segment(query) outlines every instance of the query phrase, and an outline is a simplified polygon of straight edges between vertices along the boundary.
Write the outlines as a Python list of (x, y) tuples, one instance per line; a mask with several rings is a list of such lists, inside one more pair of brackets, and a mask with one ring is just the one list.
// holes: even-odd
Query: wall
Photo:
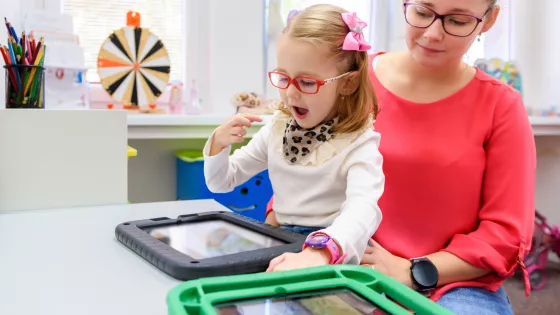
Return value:
[(527, 106), (534, 107), (545, 107), (547, 102), (547, 94), (546, 73), (552, 69), (549, 63), (554, 61), (550, 59), (549, 53), (546, 50), (549, 46), (548, 42), (551, 37), (553, 28), (547, 28), (547, 25), (552, 26), (554, 16), (546, 12), (555, 12), (549, 8), (556, 6), (558, 2), (551, 0), (541, 0), (541, 5), (531, 5), (529, 1), (517, 0), (515, 4), (515, 18), (517, 22), (513, 34), (513, 58), (517, 61), (522, 74), (524, 89), (524, 99)]
[[(264, 0), (243, 0), (242, 9), (238, 1), (209, 0), (205, 1), (195, 0), (195, 2), (200, 1), (198, 5), (207, 6), (203, 13), (208, 15), (208, 24), (204, 24), (199, 30), (201, 42), (196, 43), (205, 49), (199, 50), (201, 59), (194, 62), (203, 65), (199, 70), (198, 75), (206, 80), (201, 88), (204, 92), (203, 106), (214, 112), (225, 113), (232, 113), (236, 112), (230, 103), (231, 97), (236, 93), (244, 91), (263, 93), (266, 80), (264, 45)], [(204, 19), (200, 15), (198, 19)]]
[[(557, 17), (555, 13), (560, 9), (560, 2), (553, 0), (540, 0), (539, 5), (534, 5), (530, 1), (514, 0), (514, 15), (517, 22), (512, 31), (513, 44), (512, 58), (518, 62), (523, 77), (525, 104), (538, 109), (548, 108), (552, 105), (560, 106), (560, 91), (558, 87), (560, 82), (560, 59), (556, 56), (560, 49), (560, 44), (557, 39)], [(554, 224), (560, 224), (560, 195), (558, 191), (560, 184), (560, 137), (536, 137), (537, 149), (537, 164), (536, 207), (548, 217)]]

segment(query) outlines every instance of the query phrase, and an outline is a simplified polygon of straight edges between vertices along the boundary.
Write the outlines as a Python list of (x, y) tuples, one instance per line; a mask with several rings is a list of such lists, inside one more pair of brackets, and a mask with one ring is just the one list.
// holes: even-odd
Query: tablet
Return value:
[(394, 280), (370, 268), (353, 265), (328, 265), (324, 266), (281, 272), (260, 273), (222, 277), (206, 278), (185, 282), (172, 289), (167, 295), (168, 315), (198, 314), (203, 315), (255, 315), (259, 314), (280, 315), (336, 315), (340, 314), (349, 315), (384, 315), (388, 314), (409, 315), (413, 312), (419, 315), (437, 314), (448, 315), (453, 314), (417, 292)]
[(285, 245), (286, 242), (266, 234), (259, 233), (224, 220), (209, 220), (200, 222), (189, 222), (182, 224), (175, 224), (143, 229), (150, 235), (180, 252), (194, 259), (199, 260), (215, 257), (234, 254)]
[(259, 299), (236, 301), (225, 303), (217, 303), (214, 307), (215, 311), (221, 315), (257, 315), (266, 314), (299, 315), (370, 315), (374, 314), (379, 315), (385, 315), (389, 314), (377, 305), (371, 302), (349, 290), (344, 289), (338, 289), (304, 293), (278, 297)]
[(306, 236), (290, 232), (243, 216), (232, 212), (224, 211), (222, 212), (210, 212), (188, 215), (182, 215), (175, 219), (171, 219), (166, 217), (127, 222), (118, 225), (115, 231), (116, 238), (127, 247), (159, 269), (172, 277), (181, 280), (189, 280), (203, 277), (251, 273), (265, 271), (269, 264), (270, 260), (286, 252), (300, 252)]

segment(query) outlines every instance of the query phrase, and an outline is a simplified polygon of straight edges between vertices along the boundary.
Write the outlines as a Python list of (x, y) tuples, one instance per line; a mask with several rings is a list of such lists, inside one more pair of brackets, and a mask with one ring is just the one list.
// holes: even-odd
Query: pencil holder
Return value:
[(5, 104), (5, 108), (21, 108), (44, 109), (45, 77), (45, 67), (30, 65), (5, 65), (6, 102)]

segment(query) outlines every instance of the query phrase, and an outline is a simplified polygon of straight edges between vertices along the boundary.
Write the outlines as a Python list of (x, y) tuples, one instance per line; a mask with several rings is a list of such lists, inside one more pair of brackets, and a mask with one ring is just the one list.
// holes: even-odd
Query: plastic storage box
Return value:
[(235, 188), (232, 192), (226, 193), (211, 193), (205, 183), (204, 174), (204, 163), (201, 151), (191, 150), (176, 151), (177, 161), (177, 199), (182, 200), (205, 199), (213, 199), (233, 211), (240, 214), (262, 222), (265, 220), (266, 207), (273, 193), (272, 187), (266, 170), (256, 175), (243, 184)]
[(127, 152), (127, 156), (129, 160), (130, 158), (131, 157), (137, 156), (137, 150), (129, 146), (128, 145)]

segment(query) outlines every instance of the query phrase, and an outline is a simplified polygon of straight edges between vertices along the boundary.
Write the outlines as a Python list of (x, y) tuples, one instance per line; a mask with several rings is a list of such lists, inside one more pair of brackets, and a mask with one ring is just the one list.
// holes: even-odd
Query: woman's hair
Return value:
[[(326, 45), (330, 53), (339, 63), (340, 74), (350, 71), (355, 71), (353, 80), (357, 80), (357, 87), (354, 92), (341, 98), (335, 106), (340, 121), (335, 127), (336, 132), (352, 132), (362, 129), (368, 122), (371, 113), (375, 120), (378, 110), (377, 99), (369, 75), (369, 61), (367, 51), (342, 50), (343, 43), (350, 30), (340, 15), (348, 11), (336, 6), (321, 4), (312, 6), (298, 13), (289, 20), (283, 32), (292, 38), (306, 41), (318, 45)], [(348, 79), (345, 77), (340, 80)]]
[(491, 7), (497, 4), (497, 0), (489, 0), (490, 4)]

